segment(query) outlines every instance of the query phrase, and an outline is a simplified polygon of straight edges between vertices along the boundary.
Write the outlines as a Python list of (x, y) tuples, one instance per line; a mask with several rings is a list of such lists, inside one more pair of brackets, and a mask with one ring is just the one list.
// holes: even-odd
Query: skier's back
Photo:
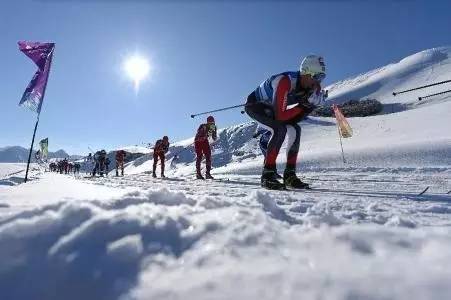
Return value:
[(217, 131), (214, 118), (212, 115), (207, 118), (207, 123), (201, 124), (198, 129), (195, 138), (194, 145), (195, 143), (196, 161), (196, 175), (197, 179), (204, 179), (201, 173), (201, 162), (204, 155), (206, 159), (206, 174), (205, 178), (209, 179), (213, 179), (210, 173), (211, 169), (211, 149), (209, 141), (210, 136), (215, 142), (217, 139)]
[(115, 155), (116, 161), (116, 176), (119, 176), (119, 169), (121, 169), (121, 176), (124, 176), (124, 162), (126, 154), (127, 153), (123, 150), (120, 150), (116, 152), (116, 157)]
[(169, 148), (169, 141), (168, 136), (165, 136), (161, 139), (157, 140), (154, 147), (153, 160), (154, 158), (153, 167), (153, 171), (152, 175), (155, 179), (156, 175), (156, 170), (158, 159), (160, 159), (161, 169), (161, 177), (164, 178), (165, 176), (164, 172), (165, 170), (165, 154), (168, 152)]

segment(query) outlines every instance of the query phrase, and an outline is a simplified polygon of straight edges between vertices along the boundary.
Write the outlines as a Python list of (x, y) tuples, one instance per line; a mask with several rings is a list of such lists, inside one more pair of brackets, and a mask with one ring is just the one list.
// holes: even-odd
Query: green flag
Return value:
[(48, 138), (42, 139), (39, 143), (41, 150), (41, 159), (47, 159), (48, 155)]

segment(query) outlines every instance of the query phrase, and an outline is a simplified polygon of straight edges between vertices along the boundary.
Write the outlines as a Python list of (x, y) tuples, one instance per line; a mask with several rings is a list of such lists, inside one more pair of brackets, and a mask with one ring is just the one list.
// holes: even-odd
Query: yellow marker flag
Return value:
[(334, 104), (333, 107), (334, 113), (337, 121), (337, 125), (339, 129), (340, 136), (343, 138), (347, 138), (352, 137), (353, 133), (353, 131), (351, 127), (342, 113), (336, 104)]

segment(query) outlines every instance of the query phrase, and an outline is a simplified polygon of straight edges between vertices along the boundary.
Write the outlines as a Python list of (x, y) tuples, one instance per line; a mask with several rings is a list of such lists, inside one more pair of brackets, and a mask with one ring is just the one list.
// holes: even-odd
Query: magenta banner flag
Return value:
[(44, 97), (49, 74), (55, 46), (55, 43), (45, 43), (35, 42), (22, 41), (18, 42), (19, 50), (29, 57), (37, 65), (38, 69), (31, 80), (26, 89), (19, 104), (20, 106), (24, 106), (40, 114), (41, 109)]

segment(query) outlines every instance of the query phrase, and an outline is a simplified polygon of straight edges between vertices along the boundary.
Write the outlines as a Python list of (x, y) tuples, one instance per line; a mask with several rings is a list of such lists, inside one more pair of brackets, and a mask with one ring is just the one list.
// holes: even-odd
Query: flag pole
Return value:
[(35, 126), (33, 135), (30, 149), (28, 159), (27, 165), (26, 172), (24, 180), (24, 183), (26, 183), (28, 178), (29, 166), (31, 161), (31, 157), (34, 143), (36, 133), (39, 121), (39, 118), (40, 114), (38, 114)]
[(40, 106), (38, 109), (38, 113), (36, 122), (33, 135), (30, 149), (29, 154), (26, 172), (24, 180), (24, 183), (26, 183), (28, 179), (28, 174), (31, 157), (34, 144), (35, 137), (40, 117), (40, 114), (41, 108), (45, 94), (48, 82), (49, 74), (51, 69), (54, 47), (51, 52), (49, 54), (50, 59), (49, 60), (48, 73), (47, 71), (46, 77), (45, 84), (42, 95), (42, 103), (41, 101)]
[(342, 135), (340, 129), (340, 128), (337, 123), (338, 134), (339, 136), (340, 143), (342, 154), (343, 163), (346, 163), (345, 156), (344, 157), (344, 152), (342, 142)]

